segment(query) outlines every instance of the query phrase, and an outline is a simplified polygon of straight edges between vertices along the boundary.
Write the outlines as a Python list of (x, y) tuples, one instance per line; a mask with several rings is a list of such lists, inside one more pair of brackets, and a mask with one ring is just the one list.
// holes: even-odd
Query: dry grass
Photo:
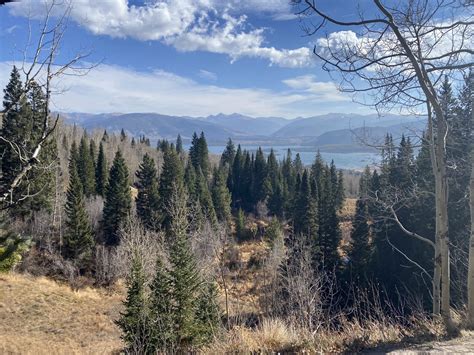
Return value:
[(400, 346), (406, 343), (417, 342), (436, 339), (440, 339), (444, 334), (444, 329), (440, 323), (423, 318), (414, 321), (410, 328), (388, 322), (368, 322), (363, 324), (347, 321), (343, 322), (339, 331), (333, 331), (322, 329), (313, 333), (303, 329), (295, 327), (280, 319), (264, 319), (260, 325), (253, 329), (247, 327), (237, 326), (215, 338), (215, 341), (203, 352), (212, 354), (223, 353), (269, 353), (286, 352), (291, 353), (296, 352), (325, 353), (358, 352), (364, 349), (371, 349), (396, 344)]
[[(112, 321), (118, 317), (125, 290), (121, 284), (114, 290), (109, 291), (86, 288), (76, 292), (66, 286), (47, 279), (15, 274), (1, 274), (0, 279), (0, 354), (86, 354), (117, 353), (123, 348), (119, 331)], [(444, 333), (441, 323), (422, 317), (411, 319), (409, 327), (399, 325), (385, 318), (370, 322), (359, 323), (341, 319), (341, 328), (336, 332), (321, 328), (315, 333), (293, 326), (281, 319), (269, 318), (263, 319), (255, 328), (237, 325), (226, 331), (222, 331), (208, 347), (201, 352), (208, 354), (236, 353), (309, 352), (356, 352), (363, 349), (403, 343), (409, 341), (432, 340), (439, 339)], [(249, 296), (256, 291), (244, 286), (241, 292)], [(242, 251), (246, 260), (248, 258), (246, 245)]]
[(0, 353), (5, 354), (87, 354), (110, 353), (121, 349), (122, 345), (118, 328), (114, 325), (113, 320), (117, 318), (123, 296), (123, 286), (112, 292), (88, 288), (75, 292), (65, 285), (61, 285), (45, 278), (34, 278), (29, 276), (14, 274), (0, 274)]

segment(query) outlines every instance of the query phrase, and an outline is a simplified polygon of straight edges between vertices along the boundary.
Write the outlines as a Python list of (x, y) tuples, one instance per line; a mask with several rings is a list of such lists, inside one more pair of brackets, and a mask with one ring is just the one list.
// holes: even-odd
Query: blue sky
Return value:
[[(72, 1), (70, 21), (57, 61), (65, 61), (79, 51), (92, 51), (88, 61), (103, 63), (84, 77), (65, 77), (56, 84), (63, 93), (53, 98), (56, 110), (94, 113), (105, 112), (157, 112), (165, 114), (200, 116), (212, 114), (237, 112), (254, 116), (281, 116), (289, 118), (334, 112), (367, 113), (367, 108), (352, 102), (350, 97), (337, 91), (335, 84), (311, 54), (312, 47), (317, 38), (304, 36), (300, 21), (286, 0), (63, 0), (62, 4)], [(44, 12), (44, 3), (53, 0), (23, 0), (0, 8), (0, 85), (4, 87), (13, 63), (21, 65), (23, 58), (22, 53), (28, 33), (28, 13), (33, 14), (31, 22), (34, 33)], [(356, 10), (348, 8), (348, 0), (327, 1), (326, 10), (330, 13), (352, 15)], [(363, 5), (368, 1), (358, 1)]]

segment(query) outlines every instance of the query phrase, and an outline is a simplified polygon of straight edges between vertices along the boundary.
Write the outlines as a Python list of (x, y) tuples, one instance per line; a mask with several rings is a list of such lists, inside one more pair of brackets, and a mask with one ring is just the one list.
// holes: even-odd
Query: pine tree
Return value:
[(158, 184), (157, 171), (154, 160), (146, 153), (136, 173), (137, 181), (136, 186), (138, 190), (138, 194), (136, 200), (136, 204), (137, 214), (144, 226), (155, 231), (159, 225), (158, 213), (159, 205)]
[(151, 339), (154, 351), (168, 351), (176, 346), (176, 340), (175, 327), (173, 313), (173, 287), (168, 268), (166, 268), (160, 256), (157, 260), (154, 278), (150, 286), (150, 315)]
[(182, 163), (175, 150), (167, 149), (164, 152), (164, 159), (159, 185), (159, 211), (162, 218), (162, 227), (169, 228), (171, 221), (169, 211), (171, 207), (173, 196), (173, 191), (176, 189), (182, 191), (184, 187), (183, 174), (183, 168)]
[(84, 134), (81, 140), (79, 147), (79, 157), (77, 163), (77, 168), (78, 172), (83, 188), (85, 197), (91, 197), (95, 192), (95, 172), (94, 165), (90, 152), (89, 145), (87, 142), (86, 135)]
[(204, 175), (199, 168), (196, 178), (196, 198), (200, 205), (205, 216), (210, 223), (214, 226), (217, 224), (217, 219), (211, 194), (208, 187), (206, 179)]
[(75, 161), (76, 149), (74, 143), (71, 150), (71, 157), (69, 163), (69, 184), (66, 196), (65, 210), (66, 216), (66, 232), (64, 238), (63, 252), (65, 257), (73, 260), (82, 267), (86, 267), (92, 256), (92, 250), (94, 246), (94, 239), (92, 229), (86, 209), (84, 198), (83, 189), (77, 169), (77, 162)]
[(318, 190), (319, 196), (319, 204), (318, 208), (319, 222), (319, 226), (317, 244), (317, 250), (321, 253), (322, 265), (327, 271), (339, 270), (340, 262), (338, 250), (341, 238), (341, 235), (339, 227), (339, 219), (337, 215), (337, 206), (333, 197), (331, 182), (331, 174), (327, 166), (320, 170), (319, 171), (319, 186)]
[(236, 225), (236, 237), (237, 241), (241, 242), (247, 239), (247, 233), (245, 217), (244, 213), (242, 209), (239, 209), (237, 213), (235, 225)]
[(116, 323), (122, 332), (122, 338), (127, 346), (127, 350), (131, 353), (138, 354), (150, 353), (152, 347), (150, 345), (151, 336), (150, 324), (146, 301), (145, 288), (145, 275), (140, 257), (135, 252), (132, 262), (130, 274), (127, 280), (127, 298), (123, 303), (125, 310), (120, 313), (121, 317)]
[[(56, 170), (58, 167), (58, 157), (56, 137), (53, 133), (42, 145), (37, 164), (27, 173), (23, 183), (17, 189), (17, 194), (24, 196), (30, 196), (14, 206), (10, 211), (11, 215), (26, 217), (42, 209), (50, 210), (54, 194), (54, 190), (55, 186), (54, 182)], [(28, 117), (29, 123), (28, 127), (25, 127), (24, 138), (26, 155), (30, 156), (41, 138), (44, 122), (44, 118), (47, 113), (46, 97), (42, 89), (34, 80), (30, 85), (30, 90), (27, 96), (28, 100), (30, 117)]]
[(231, 139), (229, 138), (226, 146), (224, 151), (221, 156), (220, 161), (220, 165), (222, 166), (226, 166), (231, 167), (233, 164), (234, 159), (236, 153), (235, 146)]
[(242, 179), (244, 159), (240, 145), (239, 144), (237, 150), (232, 167), (229, 171), (230, 171), (228, 178), (227, 184), (232, 196), (233, 207), (241, 206), (242, 183)]
[(353, 277), (359, 280), (360, 283), (370, 279), (368, 274), (371, 257), (370, 231), (369, 222), (369, 213), (366, 197), (362, 197), (357, 200), (356, 213), (354, 219), (352, 232), (351, 233), (351, 247), (349, 257), (351, 269)]
[[(8, 111), (2, 120), (1, 135), (18, 144), (19, 149), (25, 149), (24, 144), (24, 136), (29, 125), (27, 117), (29, 113), (29, 106), (25, 96), (23, 96), (23, 87), (18, 69), (14, 65), (9, 82), (4, 90), (3, 108)], [(15, 177), (22, 168), (20, 157), (9, 143), (0, 139), (1, 163), (1, 183), (2, 191), (8, 190)]]
[(118, 245), (120, 240), (119, 233), (121, 225), (129, 214), (131, 209), (131, 195), (129, 183), (129, 175), (127, 167), (119, 149), (116, 153), (109, 175), (109, 183), (106, 190), (103, 214), (103, 222), (104, 237), (106, 245), (111, 246)]
[(223, 222), (230, 223), (231, 219), (231, 195), (227, 187), (226, 182), (226, 176), (223, 164), (220, 168), (214, 171), (214, 177), (212, 187), (212, 194), (213, 202), (216, 214), (219, 221)]
[(197, 332), (196, 343), (200, 345), (208, 343), (219, 328), (221, 315), (219, 307), (217, 303), (217, 288), (215, 284), (209, 282), (201, 286), (197, 302), (196, 316)]
[(108, 181), (108, 170), (106, 158), (102, 141), (99, 146), (99, 150), (96, 167), (95, 175), (95, 179), (96, 193), (100, 196), (104, 197), (105, 195), (106, 188)]
[(95, 174), (97, 163), (97, 150), (95, 142), (93, 139), (90, 139), (89, 147), (90, 157), (90, 158), (92, 162), (94, 173)]
[(199, 139), (196, 133), (193, 134), (192, 142), (189, 153), (189, 157), (196, 171), (201, 170), (207, 182), (209, 175), (209, 165), (210, 167), (208, 148), (204, 133), (202, 131)]
[(260, 201), (264, 201), (266, 197), (265, 190), (264, 186), (267, 175), (267, 167), (263, 151), (260, 146), (256, 153), (254, 165), (253, 184), (253, 194), (252, 192), (253, 198), (253, 202), (256, 203)]
[(196, 261), (191, 249), (187, 234), (188, 222), (187, 197), (183, 190), (180, 192), (175, 186), (172, 196), (172, 206), (170, 227), (168, 229), (168, 239), (171, 244), (169, 260), (171, 265), (170, 276), (171, 283), (173, 287), (173, 317), (175, 328), (175, 333), (177, 344), (183, 349), (195, 341), (196, 333), (196, 321), (195, 317), (196, 309), (196, 301), (201, 281), (197, 266)]
[(194, 198), (197, 196), (196, 187), (196, 181), (197, 177), (196, 176), (196, 172), (192, 164), (188, 161), (188, 162), (185, 169), (184, 176), (184, 180), (187, 190), (188, 194), (192, 200)]
[[(5, 192), (9, 190), (12, 183), (25, 164), (24, 158), (32, 155), (41, 137), (45, 117), (48, 113), (47, 108), (46, 98), (40, 86), (35, 82), (31, 82), (29, 91), (27, 95), (23, 95), (23, 87), (18, 70), (14, 66), (9, 82), (4, 90), (4, 98), (3, 105), (6, 111), (4, 115), (0, 134), (15, 144), (13, 146), (6, 141), (0, 141), (0, 169), (2, 173), (0, 179), (0, 189)], [(16, 202), (9, 210), (10, 216), (24, 218), (43, 208), (50, 208), (54, 187), (53, 179), (56, 167), (57, 156), (55, 135), (51, 135), (43, 144), (38, 159), (38, 163), (33, 166), (12, 193), (12, 201)]]
[(178, 134), (176, 142), (176, 150), (179, 155), (185, 154), (184, 153), (183, 144), (182, 139), (180, 135), (181, 134)]
[(309, 172), (305, 171), (301, 180), (300, 189), (298, 193), (296, 202), (293, 223), (293, 229), (296, 234), (304, 234), (312, 239), (316, 239), (318, 228), (317, 203), (311, 190), (308, 173)]

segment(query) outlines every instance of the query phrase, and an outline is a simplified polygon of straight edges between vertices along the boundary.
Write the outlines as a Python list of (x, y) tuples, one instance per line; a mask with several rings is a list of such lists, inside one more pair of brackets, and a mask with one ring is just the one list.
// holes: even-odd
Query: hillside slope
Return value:
[(69, 287), (44, 278), (35, 278), (23, 275), (11, 274), (0, 274), (0, 354), (25, 354), (29, 353), (40, 354), (87, 354), (108, 353), (119, 351), (122, 347), (119, 330), (112, 321), (118, 317), (121, 306), (122, 292), (109, 294), (101, 290), (87, 288), (76, 292), (72, 291)]

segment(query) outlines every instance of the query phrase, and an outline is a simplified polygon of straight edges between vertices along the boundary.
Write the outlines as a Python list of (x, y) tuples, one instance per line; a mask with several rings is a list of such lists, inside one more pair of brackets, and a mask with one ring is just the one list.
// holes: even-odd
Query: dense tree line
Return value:
[[(401, 292), (403, 296), (420, 297), (429, 305), (431, 301), (430, 281), (433, 276), (433, 264), (434, 250), (425, 242), (409, 233), (413, 233), (435, 243), (435, 212), (434, 179), (430, 158), (429, 141), (426, 135), (422, 136), (417, 148), (408, 137), (402, 137), (397, 147), (392, 136), (387, 135), (382, 150), (382, 160), (380, 168), (376, 170), (366, 169), (360, 181), (360, 191), (353, 228), (349, 267), (351, 278), (361, 286), (372, 280), (380, 283), (391, 298), (399, 298)], [(447, 139), (449, 198), (448, 206), (450, 247), (452, 256), (451, 289), (453, 304), (459, 306), (465, 303), (467, 296), (466, 282), (467, 268), (466, 264), (468, 249), (470, 224), (469, 209), (469, 180), (471, 172), (470, 158), (473, 147), (474, 118), (472, 112), (473, 93), (472, 80), (468, 77), (456, 98), (450, 82), (446, 78), (440, 88), (439, 93), (444, 111), (449, 122), (450, 128)]]

